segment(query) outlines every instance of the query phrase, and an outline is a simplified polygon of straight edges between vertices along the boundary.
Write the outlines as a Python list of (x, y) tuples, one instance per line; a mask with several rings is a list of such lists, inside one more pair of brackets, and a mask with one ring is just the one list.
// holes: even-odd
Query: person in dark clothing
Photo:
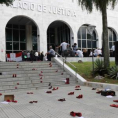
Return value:
[(22, 61), (26, 60), (24, 58), (24, 56), (25, 52), (23, 50), (22, 53)]
[(42, 50), (40, 58), (41, 60), (42, 61), (43, 61), (44, 55)]
[(33, 56), (34, 58), (33, 52), (31, 49), (30, 56), (32, 63), (33, 61)]
[(38, 59), (40, 62), (41, 59), (41, 55), (39, 51), (38, 53)]

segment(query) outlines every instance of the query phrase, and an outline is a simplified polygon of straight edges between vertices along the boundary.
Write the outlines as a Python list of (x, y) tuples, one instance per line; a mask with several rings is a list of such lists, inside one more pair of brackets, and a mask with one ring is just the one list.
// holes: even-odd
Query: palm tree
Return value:
[(6, 4), (8, 6), (12, 4), (14, 0), (0, 0), (0, 4)]
[(108, 34), (107, 19), (107, 8), (110, 4), (113, 9), (114, 9), (115, 6), (118, 0), (78, 0), (79, 2), (79, 6), (80, 4), (83, 10), (84, 7), (87, 11), (92, 12), (93, 8), (94, 7), (102, 13), (102, 17), (103, 31), (103, 45), (104, 49), (103, 47), (104, 62), (104, 67), (107, 68), (110, 66), (109, 59), (109, 53), (108, 38)]

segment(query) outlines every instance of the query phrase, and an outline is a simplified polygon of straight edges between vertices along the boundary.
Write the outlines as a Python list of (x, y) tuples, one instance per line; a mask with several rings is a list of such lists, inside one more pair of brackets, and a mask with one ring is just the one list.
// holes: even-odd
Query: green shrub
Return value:
[(95, 62), (94, 63), (95, 65), (94, 72), (92, 73), (97, 74), (102, 75), (102, 76), (107, 73), (107, 71), (104, 67), (104, 62), (102, 60), (98, 59), (97, 58)]
[(114, 66), (110, 68), (108, 72), (108, 74), (111, 78), (116, 79), (117, 79), (118, 67), (118, 66)]

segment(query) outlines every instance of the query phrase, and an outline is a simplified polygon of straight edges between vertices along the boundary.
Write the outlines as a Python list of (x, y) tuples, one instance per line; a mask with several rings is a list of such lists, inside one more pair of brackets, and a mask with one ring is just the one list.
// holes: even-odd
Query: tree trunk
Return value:
[(108, 33), (107, 20), (107, 8), (105, 4), (104, 3), (104, 7), (102, 9), (102, 15), (103, 29), (103, 48), (104, 62), (104, 66), (106, 69), (110, 66), (109, 59), (109, 50), (108, 39), (109, 41), (108, 37)]

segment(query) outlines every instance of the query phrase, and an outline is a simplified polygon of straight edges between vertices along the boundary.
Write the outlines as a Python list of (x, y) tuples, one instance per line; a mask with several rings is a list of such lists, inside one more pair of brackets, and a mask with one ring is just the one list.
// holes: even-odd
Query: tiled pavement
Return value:
[[(58, 90), (52, 91), (52, 94), (47, 94), (46, 91), (50, 89), (31, 90), (35, 94), (28, 94), (26, 93), (31, 91), (24, 91), (12, 93), (15, 95), (15, 100), (19, 101), (17, 102), (19, 103), (14, 103), (4, 104), (0, 103), (0, 118), (72, 118), (69, 113), (72, 111), (81, 112), (84, 118), (118, 118), (118, 108), (116, 108), (110, 107), (110, 104), (114, 104), (113, 100), (114, 100), (118, 99), (117, 94), (118, 96), (118, 91), (116, 92), (116, 96), (112, 98), (107, 98), (98, 94), (96, 94), (96, 90), (91, 90), (91, 88), (89, 87), (81, 86), (81, 90), (73, 90), (75, 89), (74, 86), (71, 86), (67, 87), (60, 87)], [(76, 96), (80, 95), (78, 94), (83, 94), (83, 98), (81, 99), (77, 99)], [(66, 100), (67, 101), (63, 102), (56, 101), (61, 98), (65, 98)], [(2, 102), (4, 98), (4, 94), (8, 94), (6, 93), (4, 93), (0, 98), (0, 102)], [(68, 93), (72, 91), (76, 92), (75, 93), (74, 95), (69, 96)], [(39, 102), (37, 103), (30, 104), (29, 101), (35, 101), (35, 100)]]

